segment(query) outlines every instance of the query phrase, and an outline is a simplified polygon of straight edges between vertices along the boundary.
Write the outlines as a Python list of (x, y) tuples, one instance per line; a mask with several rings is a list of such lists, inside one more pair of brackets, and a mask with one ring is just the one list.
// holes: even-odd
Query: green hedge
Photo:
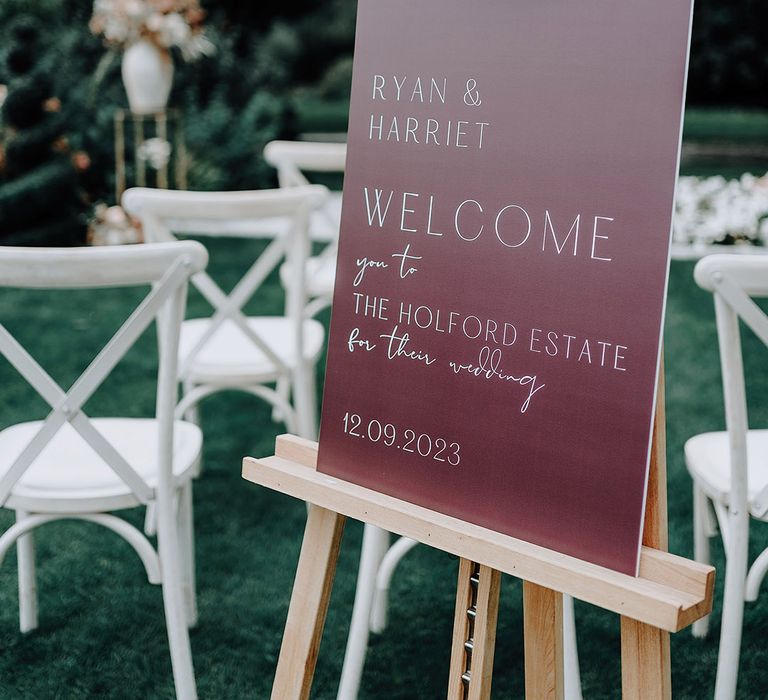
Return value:
[(701, 105), (768, 105), (768, 52), (766, 48), (766, 33), (768, 29), (768, 5), (760, 0), (733, 0), (727, 3), (716, 0), (696, 0), (694, 17), (689, 84), (689, 103)]

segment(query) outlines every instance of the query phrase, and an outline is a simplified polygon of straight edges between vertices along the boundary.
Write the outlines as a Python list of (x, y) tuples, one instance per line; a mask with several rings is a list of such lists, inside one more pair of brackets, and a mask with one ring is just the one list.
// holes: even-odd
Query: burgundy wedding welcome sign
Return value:
[(342, 219), (319, 452), (319, 470), (455, 517), (633, 575), (639, 556), (668, 265), (670, 227), (677, 170), (692, 0), (648, 0), (631, 4), (604, 0), (360, 0)]

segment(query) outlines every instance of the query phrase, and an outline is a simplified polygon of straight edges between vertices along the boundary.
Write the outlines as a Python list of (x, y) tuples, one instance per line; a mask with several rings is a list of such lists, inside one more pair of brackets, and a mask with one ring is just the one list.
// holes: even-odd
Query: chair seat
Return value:
[[(179, 359), (185, 379), (197, 384), (207, 383), (227, 385), (269, 381), (277, 377), (277, 368), (270, 358), (247, 337), (233, 321), (225, 321), (197, 353), (188, 366), (186, 360), (210, 325), (211, 319), (194, 319), (183, 322), (179, 348)], [(293, 321), (284, 317), (257, 317), (248, 319), (249, 326), (270, 348), (287, 367), (295, 367), (300, 356), (295, 342)], [(314, 362), (319, 356), (324, 344), (324, 329), (321, 323), (313, 319), (306, 319), (304, 323), (304, 338), (303, 359), (308, 362)]]
[[(699, 434), (689, 439), (685, 445), (686, 464), (691, 475), (709, 497), (728, 506), (731, 484), (729, 446), (728, 432), (723, 431)], [(747, 434), (748, 474), (748, 498), (751, 512), (757, 497), (768, 484), (768, 430), (750, 430)]]
[[(8, 507), (31, 511), (58, 512), (81, 512), (89, 510), (89, 504), (96, 510), (111, 510), (138, 505), (138, 500), (131, 490), (88, 444), (71, 425), (65, 424), (46, 446), (12, 489)], [(155, 419), (98, 418), (91, 421), (94, 426), (116, 449), (152, 489), (157, 485), (157, 455), (158, 423)], [(193, 477), (199, 462), (202, 444), (202, 434), (197, 426), (187, 422), (177, 421), (174, 428), (173, 473), (178, 484)], [(18, 456), (42, 425), (41, 421), (16, 424), (0, 432), (0, 475), (6, 474)]]

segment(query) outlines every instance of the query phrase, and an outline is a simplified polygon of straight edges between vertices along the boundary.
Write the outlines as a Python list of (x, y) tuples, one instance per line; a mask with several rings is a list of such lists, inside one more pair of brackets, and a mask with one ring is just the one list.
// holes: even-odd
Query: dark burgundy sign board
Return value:
[(360, 0), (359, 7), (341, 232), (319, 450), (320, 471), (582, 559), (635, 575), (638, 564), (668, 268), (670, 225), (678, 164), (692, 0), (663, 0), (623, 3), (612, 0)]

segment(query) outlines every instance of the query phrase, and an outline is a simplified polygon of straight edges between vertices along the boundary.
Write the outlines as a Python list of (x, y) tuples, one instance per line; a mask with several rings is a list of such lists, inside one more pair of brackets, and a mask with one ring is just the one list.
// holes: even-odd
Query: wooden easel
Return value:
[(317, 444), (288, 434), (277, 438), (275, 455), (261, 460), (245, 458), (242, 476), (250, 481), (309, 502), (310, 507), (272, 692), (272, 700), (297, 700), (309, 697), (346, 517), (355, 518), (459, 556), (460, 560), (448, 693), (448, 700), (486, 700), (490, 697), (501, 572), (523, 579), (524, 595), (525, 673), (526, 698), (563, 698), (563, 660), (562, 595), (566, 593), (621, 615), (622, 697), (635, 700), (671, 698), (670, 635), (711, 612), (715, 569), (667, 553), (667, 525), (664, 390), (660, 379), (640, 574), (635, 578), (533, 545), (317, 472)]

